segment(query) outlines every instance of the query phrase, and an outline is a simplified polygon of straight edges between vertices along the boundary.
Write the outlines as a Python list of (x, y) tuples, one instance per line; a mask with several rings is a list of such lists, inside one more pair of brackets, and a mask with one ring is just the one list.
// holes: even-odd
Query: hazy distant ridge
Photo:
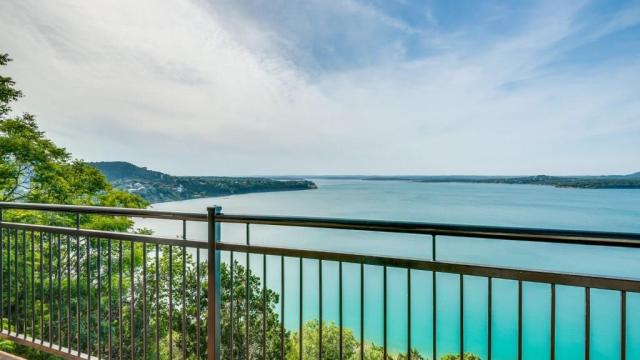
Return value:
[(430, 183), (444, 183), (448, 182), (469, 183), (517, 184), (540, 185), (574, 188), (621, 189), (640, 189), (640, 172), (626, 175), (579, 176), (550, 176), (546, 175), (526, 176), (382, 176), (364, 177), (365, 180), (374, 180), (378, 181), (393, 180), (400, 180)]
[(142, 167), (126, 162), (95, 162), (90, 164), (102, 171), (114, 187), (139, 194), (152, 203), (237, 194), (260, 192), (303, 190), (318, 188), (313, 182), (299, 179), (280, 180), (261, 177), (226, 177), (204, 176), (174, 176)]

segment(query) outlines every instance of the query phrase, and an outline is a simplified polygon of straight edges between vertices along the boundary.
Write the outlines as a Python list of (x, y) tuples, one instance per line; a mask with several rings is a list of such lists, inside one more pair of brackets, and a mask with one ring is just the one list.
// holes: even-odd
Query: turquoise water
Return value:
[[(607, 190), (561, 189), (540, 186), (487, 184), (432, 184), (395, 181), (317, 180), (320, 189), (309, 191), (264, 193), (156, 204), (157, 209), (203, 212), (207, 206), (218, 204), (228, 213), (339, 217), (488, 225), (640, 232), (640, 190)], [(640, 272), (640, 251), (629, 249), (439, 237), (438, 242), (438, 258), (444, 260), (606, 275), (637, 277)], [(251, 232), (251, 243), (424, 258), (431, 258), (431, 239), (425, 236), (253, 226)], [(620, 330), (619, 292), (591, 290), (591, 359), (618, 359)], [(582, 359), (584, 342), (584, 289), (559, 286), (557, 290), (557, 359)], [(549, 359), (549, 285), (524, 283), (523, 354), (525, 359)], [(495, 279), (493, 286), (493, 359), (515, 359), (517, 355), (517, 282)], [(437, 321), (438, 355), (457, 352), (459, 340), (459, 279), (456, 275), (438, 274)], [(464, 321), (465, 351), (474, 352), (486, 359), (487, 283), (485, 278), (465, 277)], [(431, 305), (431, 272), (413, 271), (412, 276), (412, 344), (431, 359)], [(393, 351), (404, 351), (407, 342), (406, 289), (406, 269), (388, 269), (388, 346)], [(382, 268), (367, 265), (365, 273), (365, 337), (367, 341), (382, 343)], [(344, 323), (359, 335), (359, 265), (344, 264)], [(285, 324), (294, 331), (298, 326), (298, 259), (288, 259), (285, 264), (286, 283)], [(323, 262), (323, 319), (338, 321), (337, 263)], [(627, 359), (640, 359), (640, 310), (640, 294), (628, 294)], [(304, 260), (304, 320), (318, 317), (318, 261)], [(174, 236), (181, 232), (181, 224), (144, 220), (137, 225), (152, 227), (159, 235)], [(276, 291), (280, 289), (280, 259), (268, 257), (267, 285)], [(244, 242), (244, 226), (223, 224), (222, 239), (229, 242)], [(206, 239), (204, 224), (188, 223), (188, 238)], [(262, 256), (251, 256), (251, 268), (261, 274)]]

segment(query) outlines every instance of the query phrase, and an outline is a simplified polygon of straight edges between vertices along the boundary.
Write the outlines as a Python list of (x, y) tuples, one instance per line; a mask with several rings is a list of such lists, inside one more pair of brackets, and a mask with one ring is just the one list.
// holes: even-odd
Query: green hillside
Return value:
[(311, 181), (299, 179), (289, 180), (280, 180), (262, 177), (226, 177), (204, 176), (174, 176), (142, 167), (126, 162), (96, 162), (90, 164), (103, 172), (114, 187), (133, 193), (139, 194), (149, 201), (153, 203), (238, 194), (260, 192), (284, 191), (317, 189), (316, 185)]

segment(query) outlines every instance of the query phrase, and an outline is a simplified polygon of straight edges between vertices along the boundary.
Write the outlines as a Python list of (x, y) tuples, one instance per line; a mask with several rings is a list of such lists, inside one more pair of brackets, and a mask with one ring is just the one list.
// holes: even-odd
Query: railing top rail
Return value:
[[(629, 247), (640, 248), (640, 233), (568, 230), (470, 225), (396, 221), (348, 219), (308, 217), (256, 215), (222, 214), (215, 215), (216, 222), (317, 228), (415, 234), (512, 240), (542, 242)], [(202, 213), (197, 213), (93, 206), (86, 206), (0, 202), (0, 209), (16, 209), (118, 216), (206, 222), (208, 214)]]
[(3, 222), (1, 227), (12, 229), (31, 231), (45, 233), (52, 233), (73, 236), (82, 236), (102, 239), (125, 240), (135, 242), (147, 243), (204, 249), (208, 248), (208, 244), (204, 241), (200, 240), (188, 240), (180, 238), (175, 238), (133, 233), (82, 229), (44, 225), (38, 225), (21, 223)]
[(530, 241), (612, 246), (635, 247), (640, 247), (640, 233), (611, 232), (595, 231), (567, 230), (528, 228), (466, 225), (415, 222), (368, 220), (297, 217), (250, 215), (232, 215), (224, 214), (216, 215), (216, 221), (224, 223), (242, 223), (285, 226), (305, 227), (383, 232), (436, 235)]
[(144, 218), (150, 218), (174, 220), (181, 220), (207, 222), (207, 215), (204, 213), (198, 213), (167, 211), (113, 207), (91, 206), (65, 205), (51, 204), (20, 203), (8, 202), (0, 202), (0, 209), (14, 209), (57, 212), (64, 212), (86, 214), (117, 216), (124, 216)]

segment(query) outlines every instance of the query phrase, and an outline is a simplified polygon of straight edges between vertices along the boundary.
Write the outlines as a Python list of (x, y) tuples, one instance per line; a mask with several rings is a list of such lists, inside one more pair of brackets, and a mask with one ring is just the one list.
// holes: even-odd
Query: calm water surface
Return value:
[[(396, 181), (316, 180), (318, 190), (252, 194), (155, 204), (155, 209), (204, 212), (207, 206), (220, 205), (226, 213), (336, 217), (525, 227), (640, 232), (640, 190), (607, 190), (561, 189), (543, 186), (486, 184), (433, 184)], [(438, 258), (444, 260), (629, 277), (640, 277), (640, 250), (441, 237), (437, 239)], [(251, 243), (376, 254), (431, 258), (431, 238), (426, 236), (252, 226)], [(557, 359), (584, 359), (584, 289), (559, 286), (557, 290)], [(591, 359), (618, 359), (620, 330), (619, 292), (591, 290)], [(549, 285), (524, 283), (523, 354), (524, 359), (549, 359)], [(493, 280), (493, 359), (517, 359), (517, 282)], [(438, 274), (437, 321), (438, 355), (457, 352), (459, 341), (459, 277), (454, 275)], [(485, 278), (465, 277), (465, 330), (465, 350), (487, 357), (487, 282)], [(431, 359), (431, 306), (431, 272), (413, 271), (412, 276), (412, 344)], [(406, 270), (388, 269), (388, 345), (392, 351), (405, 351), (407, 340)], [(382, 343), (382, 268), (367, 266), (365, 270), (365, 340)], [(359, 266), (344, 264), (344, 324), (360, 334)], [(299, 265), (297, 258), (285, 261), (285, 323), (292, 331), (298, 328)], [(338, 267), (334, 262), (323, 262), (323, 318), (328, 321), (337, 321), (338, 298), (337, 289)], [(318, 261), (305, 260), (303, 277), (304, 305), (304, 321), (318, 317)], [(640, 295), (628, 294), (628, 359), (640, 359), (640, 309)], [(181, 233), (181, 224), (160, 221), (140, 220), (138, 226), (152, 227), (158, 235), (174, 236)], [(267, 286), (280, 292), (280, 259), (267, 257)], [(245, 242), (245, 226), (228, 224), (222, 226), (222, 241)], [(206, 229), (204, 224), (188, 223), (188, 238), (206, 239)], [(251, 269), (261, 274), (262, 255), (250, 257)], [(239, 260), (244, 265), (246, 257), (242, 255)]]

